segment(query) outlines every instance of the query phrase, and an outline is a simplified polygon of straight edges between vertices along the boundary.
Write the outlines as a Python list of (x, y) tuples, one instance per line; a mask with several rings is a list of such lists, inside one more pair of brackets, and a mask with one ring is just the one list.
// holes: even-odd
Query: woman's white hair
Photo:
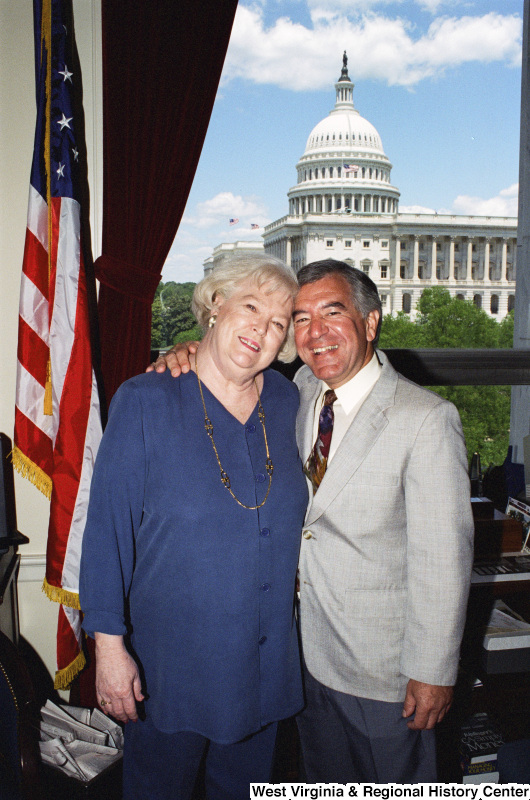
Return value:
[[(216, 295), (228, 299), (242, 282), (251, 278), (261, 290), (265, 286), (264, 290), (267, 294), (283, 289), (294, 299), (298, 291), (298, 285), (294, 271), (278, 258), (264, 254), (254, 254), (249, 256), (239, 255), (227, 257), (196, 285), (192, 300), (192, 310), (199, 324), (206, 329), (215, 304)], [(279, 360), (288, 363), (294, 360), (296, 353), (292, 320), (291, 320), (282, 346), (277, 356)]]

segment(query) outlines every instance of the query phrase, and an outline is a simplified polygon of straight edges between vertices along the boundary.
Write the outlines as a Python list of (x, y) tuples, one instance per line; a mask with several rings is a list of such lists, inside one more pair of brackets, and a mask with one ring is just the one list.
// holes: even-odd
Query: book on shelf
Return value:
[(495, 769), (494, 771), (488, 772), (463, 775), (463, 783), (483, 783), (487, 782), (498, 783), (499, 779), (499, 772)]
[(501, 599), (497, 599), (492, 609), (485, 634), (488, 637), (522, 636), (526, 638), (530, 636), (530, 624), (520, 615), (512, 609)]
[(499, 774), (497, 766), (497, 758), (493, 757), (489, 760), (472, 763), (466, 762), (462, 762), (462, 771), (463, 783), (471, 783), (498, 782), (499, 778)]
[(468, 770), (470, 765), (485, 764), (496, 761), (498, 748), (503, 744), (503, 735), (485, 712), (474, 713), (462, 726), (461, 731), (460, 747), (462, 768)]
[(483, 666), (487, 673), (530, 672), (530, 624), (514, 611), (501, 599), (497, 599), (491, 612), (483, 640), (482, 659)]
[(530, 553), (530, 505), (516, 498), (509, 497), (506, 510), (507, 515), (521, 522), (523, 530), (523, 539), (522, 552)]

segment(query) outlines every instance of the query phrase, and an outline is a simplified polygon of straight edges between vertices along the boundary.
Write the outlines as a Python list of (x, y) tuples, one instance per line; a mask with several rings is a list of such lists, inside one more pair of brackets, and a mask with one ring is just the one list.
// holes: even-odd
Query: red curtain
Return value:
[[(182, 217), (204, 141), (227, 48), (238, 0), (102, 0), (104, 168), (102, 255), (95, 262), (96, 275), (101, 283), (98, 306), (101, 347), (101, 365), (107, 402), (124, 380), (145, 370), (150, 358), (151, 305), (164, 263)], [(96, 706), (93, 640), (87, 639), (89, 666), (72, 687), (71, 702), (89, 707)]]
[(145, 370), (150, 355), (151, 305), (164, 263), (181, 219), (204, 141), (230, 36), (237, 0), (102, 0), (104, 168), (102, 255), (95, 262), (96, 275), (101, 282), (98, 307), (100, 324), (103, 377), (108, 401), (122, 381)]

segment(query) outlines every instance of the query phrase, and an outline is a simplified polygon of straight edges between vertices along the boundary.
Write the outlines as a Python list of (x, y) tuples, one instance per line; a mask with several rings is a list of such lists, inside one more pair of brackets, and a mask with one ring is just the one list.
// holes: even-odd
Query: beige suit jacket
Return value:
[[(452, 685), (455, 681), (471, 574), (474, 531), (471, 510), (467, 458), (460, 418), (454, 405), (397, 374), (383, 353), (377, 352), (383, 367), (380, 377), (343, 438), (317, 492), (308, 507), (300, 555), (300, 610), (303, 653), (310, 673), (321, 683), (341, 692), (383, 701), (402, 702), (409, 678), (437, 685)], [(294, 376), (302, 397), (297, 422), (298, 447), (304, 463), (312, 447), (313, 408), (321, 384), (306, 366)]]

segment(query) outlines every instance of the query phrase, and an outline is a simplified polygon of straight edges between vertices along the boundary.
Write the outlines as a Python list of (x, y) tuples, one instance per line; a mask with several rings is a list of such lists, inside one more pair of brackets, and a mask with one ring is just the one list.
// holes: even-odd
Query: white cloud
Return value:
[[(312, 20), (327, 18), (337, 15), (344, 16), (351, 16), (363, 14), (371, 12), (377, 7), (383, 7), (392, 4), (397, 5), (393, 0), (308, 0), (307, 4), (311, 12)], [(397, 0), (397, 4), (402, 3), (404, 0)]]
[(196, 248), (189, 251), (180, 253), (175, 253), (173, 249), (169, 253), (164, 265), (162, 276), (162, 282), (174, 281), (179, 283), (190, 282), (198, 282), (203, 276), (203, 270), (202, 265), (204, 261), (211, 253), (211, 248)]
[(426, 36), (416, 43), (415, 56), (419, 64), (428, 64), (434, 67), (456, 66), (465, 62), (474, 61), (484, 63), (505, 60), (512, 66), (520, 64), (521, 55), (520, 50), (521, 20), (516, 15), (505, 16), (492, 12), (482, 17), (441, 18), (433, 21)]
[(454, 200), (453, 205), (454, 213), (468, 215), (508, 217), (506, 216), (516, 217), (518, 214), (518, 184), (513, 184), (512, 186), (500, 191), (497, 196), (487, 199), (465, 195), (460, 195)]
[(271, 221), (267, 218), (265, 205), (261, 199), (256, 197), (243, 197), (239, 195), (235, 195), (231, 192), (221, 192), (212, 198), (197, 204), (195, 214), (185, 216), (182, 222), (190, 226), (201, 229), (211, 228), (223, 223), (228, 224), (229, 218), (238, 218), (242, 223), (245, 219), (249, 227), (251, 223), (262, 224), (266, 221)]
[(434, 15), (442, 6), (447, 5), (455, 6), (459, 0), (452, 0), (452, 2), (448, 3), (443, 0), (418, 0), (418, 5), (422, 8), (428, 11)]
[[(222, 243), (241, 241), (260, 241), (263, 233), (263, 227), (271, 221), (263, 200), (255, 196), (245, 197), (228, 192), (222, 192), (207, 200), (197, 204), (193, 212), (186, 212), (182, 220), (175, 240), (164, 265), (163, 274), (163, 281), (174, 280), (178, 282), (199, 281), (203, 276), (203, 263), (212, 254), (213, 248)], [(236, 218), (240, 221), (235, 225), (229, 225), (230, 218)], [(252, 229), (251, 224), (256, 224), (260, 228)]]
[[(427, 77), (442, 73), (444, 69), (472, 61), (480, 63), (499, 61), (514, 66), (520, 63), (522, 20), (517, 14), (504, 15), (493, 12), (481, 16), (441, 17), (435, 19), (423, 35), (411, 22), (399, 17), (390, 18), (374, 12), (362, 13), (371, 3), (359, 0), (352, 6), (351, 0), (323, 0), (317, 5), (311, 8), (312, 28), (285, 17), (278, 18), (271, 27), (266, 27), (262, 9), (258, 6), (238, 6), (223, 75), (223, 83), (238, 77), (260, 84), (269, 84), (301, 91), (328, 87), (331, 81), (338, 79), (340, 64), (328, 54), (337, 53), (337, 60), (345, 49), (349, 55), (349, 73), (353, 80), (374, 78), (385, 81), (390, 85), (412, 86)], [(433, 1), (423, 3), (434, 10), (437, 4)]]
[(405, 206), (400, 204), (398, 213), (407, 214), (436, 214), (447, 215), (517, 217), (518, 213), (518, 184), (513, 184), (508, 188), (501, 190), (497, 196), (487, 199), (466, 195), (458, 195), (453, 202), (451, 208), (439, 208), (435, 209), (418, 205)]
[[(346, 13), (350, 15), (356, 13), (366, 13), (370, 11), (390, 5), (398, 6), (403, 4), (405, 0), (307, 0), (308, 7), (312, 9), (314, 14), (325, 10), (329, 13), (338, 12)], [(414, 0), (419, 8), (432, 14), (436, 13), (443, 8), (452, 9), (456, 8), (461, 2), (461, 0)]]

